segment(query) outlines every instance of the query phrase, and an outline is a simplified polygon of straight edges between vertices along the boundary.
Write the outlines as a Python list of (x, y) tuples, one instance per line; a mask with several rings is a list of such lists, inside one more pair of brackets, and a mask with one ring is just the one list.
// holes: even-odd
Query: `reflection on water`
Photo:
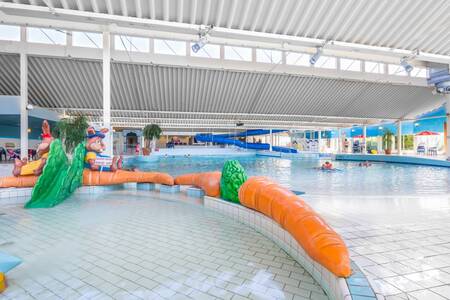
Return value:
[(310, 194), (341, 194), (390, 195), (394, 193), (403, 195), (424, 194), (445, 194), (450, 193), (450, 169), (445, 168), (399, 164), (375, 163), (369, 168), (359, 167), (357, 162), (333, 162), (336, 167), (344, 171), (331, 173), (314, 169), (321, 165), (324, 161), (313, 160), (285, 159), (265, 157), (212, 157), (172, 157), (162, 158), (156, 162), (147, 162), (136, 166), (142, 170), (148, 170), (166, 172), (172, 175), (178, 175), (193, 172), (200, 172), (220, 170), (227, 159), (238, 159), (249, 175), (264, 175), (272, 178), (292, 189), (304, 191)]

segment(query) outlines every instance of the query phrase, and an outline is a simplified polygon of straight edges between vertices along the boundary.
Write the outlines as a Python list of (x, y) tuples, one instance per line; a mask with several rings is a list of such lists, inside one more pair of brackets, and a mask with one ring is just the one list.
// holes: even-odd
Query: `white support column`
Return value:
[(399, 120), (397, 124), (397, 152), (400, 156), (402, 153), (402, 144), (403, 146), (402, 137), (402, 121)]
[(111, 125), (111, 86), (110, 82), (111, 54), (111, 37), (109, 32), (103, 32), (103, 126), (109, 129), (109, 131), (105, 138), (106, 147), (105, 154), (112, 156), (113, 152), (113, 135)]
[(338, 128), (338, 153), (341, 153), (342, 151), (342, 141), (341, 137), (342, 135), (341, 128)]
[(272, 129), (270, 129), (270, 137), (269, 146), (269, 150), (272, 151), (273, 137)]
[(367, 127), (365, 124), (363, 127), (363, 142), (362, 153), (365, 154), (367, 153)]
[(318, 152), (320, 152), (321, 146), (321, 130), (319, 130), (318, 133)]
[(445, 134), (446, 132), (446, 137), (444, 137), (446, 140), (446, 146), (447, 146), (446, 150), (446, 154), (447, 158), (450, 158), (450, 94), (446, 94), (445, 96), (446, 100), (446, 112), (447, 116), (446, 121), (446, 127), (444, 130)]
[(28, 67), (27, 54), (21, 52), (20, 57), (20, 141), (21, 159), (28, 158), (28, 113), (27, 109), (28, 101)]

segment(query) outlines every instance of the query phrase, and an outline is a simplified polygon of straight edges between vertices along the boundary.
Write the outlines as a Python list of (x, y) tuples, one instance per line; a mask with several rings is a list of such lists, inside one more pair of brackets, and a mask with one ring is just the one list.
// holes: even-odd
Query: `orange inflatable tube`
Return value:
[[(130, 171), (118, 170), (114, 172), (107, 172), (93, 171), (88, 169), (84, 169), (83, 174), (83, 185), (88, 186), (111, 185), (133, 182), (140, 183), (155, 183), (169, 185), (173, 185), (174, 181), (173, 177), (166, 173)], [(12, 177), (4, 177), (0, 178), (0, 188), (6, 188), (13, 187), (17, 188), (34, 187), (35, 184), (38, 178), (37, 176), (22, 176), (16, 177), (10, 176)]]
[(193, 173), (178, 176), (175, 179), (175, 184), (180, 185), (192, 185), (196, 187), (200, 188), (204, 191), (207, 196), (214, 197), (220, 197), (220, 188), (221, 172), (217, 171), (215, 172)]
[(6, 177), (0, 177), (0, 188), (8, 188), (12, 187), (19, 188), (34, 187), (35, 184), (38, 178), (38, 176), (31, 175), (29, 176), (22, 176), (16, 177), (12, 176)]
[(278, 184), (265, 177), (251, 177), (242, 185), (239, 191), (239, 199), (242, 205), (260, 212), (276, 221), (283, 228), (288, 231), (311, 257), (337, 276), (342, 277), (347, 277), (351, 275), (351, 270), (348, 250), (344, 242), (338, 234), (305, 202), (296, 195)]
[(128, 171), (122, 170), (118, 170), (114, 172), (107, 172), (93, 171), (88, 169), (84, 169), (83, 174), (83, 185), (86, 186), (112, 185), (132, 182), (141, 183), (155, 183), (167, 185), (173, 185), (174, 181), (173, 177), (166, 173), (152, 172)]

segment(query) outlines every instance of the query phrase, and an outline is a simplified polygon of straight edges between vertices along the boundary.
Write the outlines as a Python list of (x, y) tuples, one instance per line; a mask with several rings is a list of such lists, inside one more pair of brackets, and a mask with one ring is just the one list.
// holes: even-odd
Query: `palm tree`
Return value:
[(152, 151), (155, 151), (156, 144), (156, 140), (160, 138), (162, 131), (160, 127), (156, 124), (149, 124), (151, 125), (146, 125), (143, 130), (143, 135), (145, 139), (146, 147), (147, 148), (151, 147), (149, 146), (151, 140), (152, 145), (151, 146)]
[(63, 142), (65, 147), (66, 152), (70, 153), (74, 150), (77, 145), (85, 140), (86, 131), (89, 125), (86, 117), (81, 115), (74, 117), (64, 118), (57, 122), (55, 126), (52, 129), (52, 136), (56, 138), (60, 138)]

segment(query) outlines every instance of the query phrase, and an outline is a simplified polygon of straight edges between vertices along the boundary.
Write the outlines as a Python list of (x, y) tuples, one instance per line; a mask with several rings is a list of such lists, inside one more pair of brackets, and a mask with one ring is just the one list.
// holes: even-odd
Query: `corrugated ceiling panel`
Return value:
[[(222, 113), (240, 113), (306, 115), (357, 117), (380, 119), (387, 118), (395, 119), (441, 105), (442, 97), (432, 94), (428, 88), (377, 83), (290, 75), (191, 68), (133, 64), (113, 62), (112, 66), (111, 87), (112, 109), (119, 110), (154, 111), (178, 111), (180, 118), (190, 118), (189, 112)], [(102, 108), (102, 86), (101, 63), (96, 61), (39, 57), (29, 57), (29, 93), (31, 103), (44, 107), (63, 108)], [(0, 55), (0, 94), (19, 94), (19, 56)], [(264, 116), (268, 120), (279, 117)], [(205, 118), (202, 114), (192, 118)]]

